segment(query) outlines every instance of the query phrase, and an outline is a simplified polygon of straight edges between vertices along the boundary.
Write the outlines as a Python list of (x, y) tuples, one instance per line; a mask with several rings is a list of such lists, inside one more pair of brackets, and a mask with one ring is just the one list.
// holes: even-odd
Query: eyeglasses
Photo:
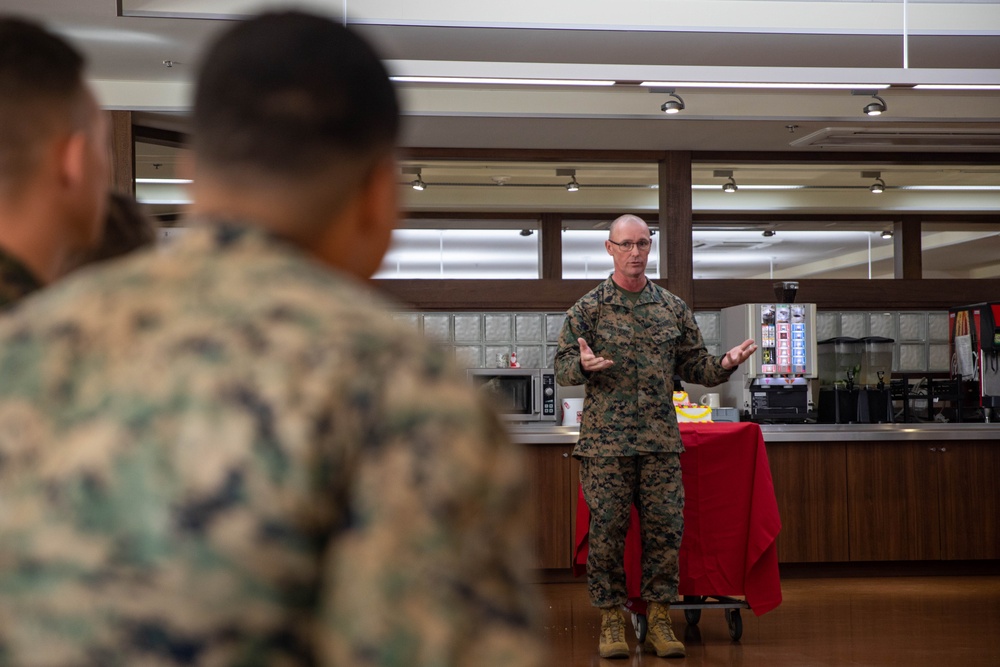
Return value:
[(640, 252), (648, 252), (651, 247), (651, 240), (647, 239), (641, 239), (637, 242), (627, 241), (619, 243), (609, 239), (609, 242), (619, 247), (623, 252), (631, 252), (634, 247), (638, 247)]

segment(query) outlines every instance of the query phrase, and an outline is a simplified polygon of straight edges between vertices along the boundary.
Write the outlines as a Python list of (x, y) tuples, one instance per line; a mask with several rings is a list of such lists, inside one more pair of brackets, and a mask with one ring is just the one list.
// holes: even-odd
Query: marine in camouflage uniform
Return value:
[[(627, 602), (623, 557), (631, 506), (634, 501), (640, 515), (642, 550), (642, 599), (667, 603), (677, 596), (678, 569), (677, 560), (683, 529), (683, 490), (679, 457), (683, 449), (672, 400), (674, 374), (686, 381), (711, 387), (728, 379), (732, 372), (721, 365), (722, 358), (708, 353), (690, 308), (679, 298), (649, 280), (638, 294), (628, 294), (609, 278), (581, 298), (567, 313), (555, 362), (558, 383), (562, 385), (585, 385), (585, 401), (579, 440), (573, 454), (581, 460), (581, 486), (591, 514), (588, 563), (588, 580), (592, 605), (607, 609)], [(588, 374), (581, 367), (580, 338), (584, 339), (596, 355), (615, 362), (609, 368)]]
[(544, 666), (537, 595), (527, 582), (531, 556), (524, 460), (496, 417), (434, 346), (397, 323), (365, 281), (379, 266), (397, 220), (398, 166), (393, 158), (400, 109), (385, 67), (365, 41), (332, 19), (288, 10), (233, 23), (206, 52), (198, 78), (192, 121), (195, 211), (202, 214), (175, 246), (162, 253), (145, 252), (79, 272), (23, 303), (0, 322), (0, 665), (117, 666), (189, 665), (477, 667)]
[(39, 289), (43, 286), (40, 280), (21, 262), (9, 253), (0, 248), (0, 312), (7, 310), (15, 303), (29, 294)]
[(438, 350), (394, 321), (379, 298), (359, 282), (329, 271), (289, 245), (262, 231), (204, 223), (162, 254), (145, 253), (66, 279), (15, 311), (0, 326), (0, 665), (400, 665), (543, 665), (537, 602), (525, 578), (531, 564), (522, 451), (509, 442), (496, 418), (463, 383)]

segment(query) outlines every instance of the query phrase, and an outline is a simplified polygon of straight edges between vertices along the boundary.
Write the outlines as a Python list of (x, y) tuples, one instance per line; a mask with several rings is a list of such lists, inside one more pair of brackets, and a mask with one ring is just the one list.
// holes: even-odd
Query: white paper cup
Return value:
[(580, 398), (564, 398), (562, 401), (562, 426), (578, 426), (582, 421), (582, 415), (584, 399)]

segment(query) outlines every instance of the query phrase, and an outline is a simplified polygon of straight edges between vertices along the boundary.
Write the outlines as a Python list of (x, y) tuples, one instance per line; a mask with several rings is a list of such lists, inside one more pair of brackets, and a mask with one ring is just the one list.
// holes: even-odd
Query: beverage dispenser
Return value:
[(952, 354), (952, 377), (972, 386), (971, 397), (963, 392), (963, 407), (980, 409), (984, 421), (990, 421), (1000, 409), (1000, 303), (995, 302), (970, 305), (949, 309), (949, 336)]
[(818, 383), (819, 387), (818, 410), (818, 421), (822, 423), (854, 423), (858, 421), (858, 407), (859, 389), (857, 384), (861, 370), (863, 351), (863, 345), (859, 339), (848, 337), (836, 337), (817, 342), (817, 351), (819, 362)]
[(809, 378), (816, 378), (816, 304), (794, 304), (797, 282), (775, 282), (776, 301), (772, 303), (744, 304), (723, 309), (720, 314), (724, 349), (729, 349), (751, 337), (758, 345), (757, 352), (734, 372), (729, 382), (719, 387), (723, 405), (737, 406), (745, 417), (755, 421), (788, 422), (803, 421), (809, 418)]
[(858, 380), (859, 391), (858, 400), (858, 421), (862, 423), (890, 423), (894, 421), (890, 388), (894, 339), (872, 336), (860, 339), (862, 357)]

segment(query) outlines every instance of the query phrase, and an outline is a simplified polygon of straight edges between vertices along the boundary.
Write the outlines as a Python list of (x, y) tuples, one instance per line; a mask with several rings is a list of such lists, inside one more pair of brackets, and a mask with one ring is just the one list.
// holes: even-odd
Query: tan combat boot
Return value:
[(663, 604), (655, 602), (650, 602), (647, 612), (647, 630), (644, 649), (650, 652), (655, 652), (658, 657), (686, 657), (686, 651), (683, 643), (676, 638), (673, 631), (671, 621), (668, 614), (670, 604)]
[(619, 607), (602, 609), (601, 630), (599, 645), (599, 653), (601, 658), (611, 658), (628, 657), (630, 653), (629, 647), (625, 638), (626, 628), (623, 613)]

